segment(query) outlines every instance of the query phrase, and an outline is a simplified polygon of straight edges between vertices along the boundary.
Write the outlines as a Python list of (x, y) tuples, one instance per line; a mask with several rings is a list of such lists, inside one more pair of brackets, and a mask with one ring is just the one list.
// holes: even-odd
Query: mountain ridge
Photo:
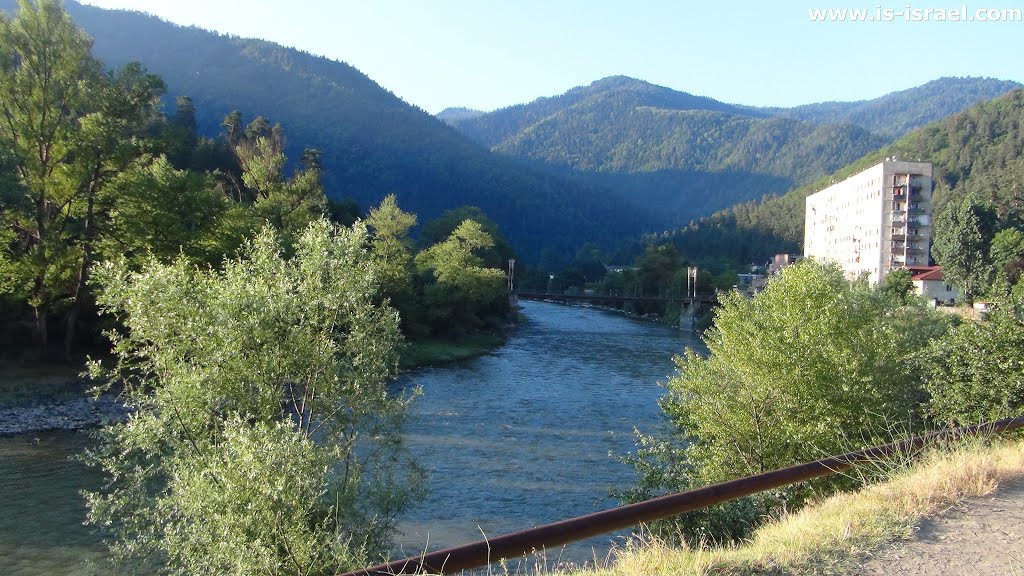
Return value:
[[(791, 109), (763, 109), (726, 103), (623, 76), (611, 76), (559, 94), (449, 123), (471, 138), (510, 157), (532, 162), (535, 167), (565, 174), (612, 190), (635, 207), (659, 206), (660, 218), (654, 225), (674, 227), (742, 202), (784, 193), (830, 173), (896, 139), (893, 135), (955, 112), (979, 99), (988, 99), (1020, 85), (1011, 81), (971, 78), (940, 79), (917, 88), (858, 103)], [(892, 124), (890, 131), (877, 130), (879, 124)]]

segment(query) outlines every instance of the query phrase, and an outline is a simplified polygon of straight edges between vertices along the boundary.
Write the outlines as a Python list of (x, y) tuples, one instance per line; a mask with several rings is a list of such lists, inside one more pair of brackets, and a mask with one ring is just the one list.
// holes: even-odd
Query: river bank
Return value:
[(101, 426), (127, 419), (129, 411), (113, 392), (95, 397), (89, 391), (95, 384), (80, 374), (85, 370), (84, 364), (79, 366), (58, 364), (48, 365), (26, 365), (7, 363), (0, 366), (0, 436), (12, 436), (53, 431), (68, 431)]
[[(115, 392), (94, 396), (90, 391), (95, 383), (81, 375), (85, 370), (84, 364), (80, 366), (56, 365), (0, 365), (0, 437), (33, 434), (51, 431), (70, 431), (104, 426), (125, 420), (131, 412)], [(477, 357), (494, 351), (506, 342), (510, 327), (502, 334), (483, 333), (470, 335), (454, 340), (430, 339), (411, 342), (402, 350), (399, 364), (401, 373), (420, 368), (441, 366)]]
[[(402, 516), (395, 538), (395, 558), (466, 542), (611, 507), (618, 502), (608, 493), (631, 485), (634, 471), (618, 457), (635, 449), (633, 429), (653, 433), (662, 423), (657, 401), (665, 390), (657, 385), (673, 372), (672, 356), (702, 343), (691, 335), (650, 322), (637, 322), (619, 314), (523, 301), (524, 322), (508, 333), (504, 344), (470, 360), (403, 372), (391, 385), (397, 394), (417, 391), (402, 432), (407, 448), (428, 472), (428, 496)], [(102, 486), (102, 474), (72, 457), (94, 445), (95, 439), (86, 433), (57, 431), (0, 438), (0, 573), (27, 576), (119, 576), (133, 572), (109, 566), (102, 541), (82, 524), (86, 512), (80, 491)], [(621, 535), (611, 535), (549, 552), (549, 557), (579, 563), (602, 557)], [(49, 383), (58, 377), (75, 378), (74, 369), (46, 376)], [(31, 384), (47, 389), (48, 384), (37, 377)]]

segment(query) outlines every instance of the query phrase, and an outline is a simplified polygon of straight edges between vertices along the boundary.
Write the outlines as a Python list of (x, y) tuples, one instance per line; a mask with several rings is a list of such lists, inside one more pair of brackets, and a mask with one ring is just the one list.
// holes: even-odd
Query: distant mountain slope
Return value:
[[(589, 85), (574, 88), (559, 96), (539, 98), (529, 103), (511, 106), (470, 118), (456, 120), (452, 122), (461, 131), (475, 140), (489, 147), (499, 146), (508, 139), (551, 116), (564, 111), (580, 103), (596, 98), (606, 98), (611, 94), (623, 99), (619, 104), (636, 106), (640, 105), (669, 110), (703, 110), (738, 113), (754, 116), (766, 115), (756, 110), (746, 110), (705, 97), (680, 92), (624, 76), (614, 76), (598, 80)], [(602, 118), (593, 118), (592, 121), (601, 122)]]
[(674, 226), (740, 202), (768, 194), (779, 194), (831, 171), (886, 143), (863, 128), (850, 125), (817, 125), (792, 119), (769, 117), (766, 112), (737, 106), (620, 76), (603, 79), (553, 98), (545, 98), (463, 120), (452, 120), (453, 125), (470, 137), (514, 158), (528, 159), (557, 172), (611, 188), (636, 207), (657, 206), (663, 225)]
[(799, 251), (803, 241), (805, 198), (827, 186), (832, 180), (842, 180), (890, 156), (932, 162), (936, 186), (935, 209), (940, 210), (949, 198), (973, 193), (993, 204), (1003, 220), (1024, 223), (1024, 89), (1018, 89), (996, 99), (976, 105), (963, 112), (920, 128), (888, 146), (868, 154), (833, 174), (791, 191), (783, 196), (741, 204), (694, 223), (672, 234), (671, 238), (684, 254), (694, 258), (709, 259), (734, 256), (742, 261), (761, 262), (774, 252)]
[[(167, 82), (169, 96), (188, 95), (194, 100), (201, 132), (215, 135), (224, 116), (237, 108), (247, 122), (260, 114), (284, 125), (290, 159), (297, 160), (305, 146), (321, 149), (328, 195), (352, 198), (365, 208), (375, 204), (387, 194), (396, 192), (401, 206), (427, 220), (448, 208), (466, 204), (479, 206), (498, 223), (524, 257), (535, 257), (544, 246), (567, 255), (586, 240), (599, 239), (606, 244), (649, 227), (645, 214), (596, 186), (530, 170), (515, 160), (492, 153), (465, 138), (445, 123), (397, 98), (351, 66), (267, 42), (223, 36), (196, 28), (181, 27), (135, 12), (109, 11), (67, 2), (68, 13), (95, 38), (94, 54), (111, 67), (137, 60)], [(13, 10), (17, 4), (11, 0), (0, 0), (1, 9)]]
[(947, 78), (864, 102), (815, 104), (789, 109), (764, 109), (728, 104), (617, 75), (557, 96), (450, 122), (469, 137), (511, 157), (534, 161), (536, 166), (612, 189), (638, 209), (655, 206), (660, 210), (660, 225), (675, 226), (739, 203), (779, 194), (824, 176), (890, 142), (910, 130), (1021, 86), (1014, 82), (972, 78)]
[(817, 123), (848, 123), (856, 125), (888, 138), (896, 138), (914, 129), (961, 111), (972, 105), (994, 98), (1024, 85), (1017, 82), (986, 78), (941, 78), (917, 87), (891, 93), (875, 99), (856, 102), (828, 102), (804, 105), (791, 108), (757, 108), (753, 110), (771, 115), (797, 119)]
[(450, 107), (443, 110), (436, 115), (437, 118), (443, 121), (451, 123), (451, 122), (463, 120), (468, 120), (485, 114), (485, 111), (461, 107)]

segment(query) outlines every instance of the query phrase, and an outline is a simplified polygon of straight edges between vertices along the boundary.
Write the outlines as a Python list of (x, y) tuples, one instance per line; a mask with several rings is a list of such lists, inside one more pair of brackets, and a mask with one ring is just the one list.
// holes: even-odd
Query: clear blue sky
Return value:
[[(197, 26), (239, 36), (263, 38), (351, 64), (405, 100), (433, 113), (451, 105), (489, 110), (560, 93), (606, 76), (620, 74), (733, 103), (788, 106), (827, 100), (860, 100), (915, 86), (942, 76), (988, 76), (1024, 82), (1024, 22), (908, 22), (901, 16), (890, 22), (811, 22), (809, 8), (905, 9), (909, 7), (958, 9), (964, 1), (777, 0), (737, 2), (559, 0), (85, 0), (89, 5), (145, 11), (173, 22)], [(984, 8), (1024, 8), (1024, 2), (999, 0), (967, 2), (969, 12)]]

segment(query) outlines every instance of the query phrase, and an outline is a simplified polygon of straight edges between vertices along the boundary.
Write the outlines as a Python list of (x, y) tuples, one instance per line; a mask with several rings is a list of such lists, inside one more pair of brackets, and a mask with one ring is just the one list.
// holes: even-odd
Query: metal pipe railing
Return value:
[(425, 573), (441, 574), (479, 567), (504, 558), (512, 558), (540, 550), (696, 510), (765, 491), (817, 478), (846, 470), (858, 464), (919, 449), (931, 441), (989, 433), (997, 433), (1024, 428), (1024, 415), (984, 424), (939, 431), (905, 440), (708, 486), (619, 507), (412, 557), (346, 573), (340, 576), (376, 576)]

